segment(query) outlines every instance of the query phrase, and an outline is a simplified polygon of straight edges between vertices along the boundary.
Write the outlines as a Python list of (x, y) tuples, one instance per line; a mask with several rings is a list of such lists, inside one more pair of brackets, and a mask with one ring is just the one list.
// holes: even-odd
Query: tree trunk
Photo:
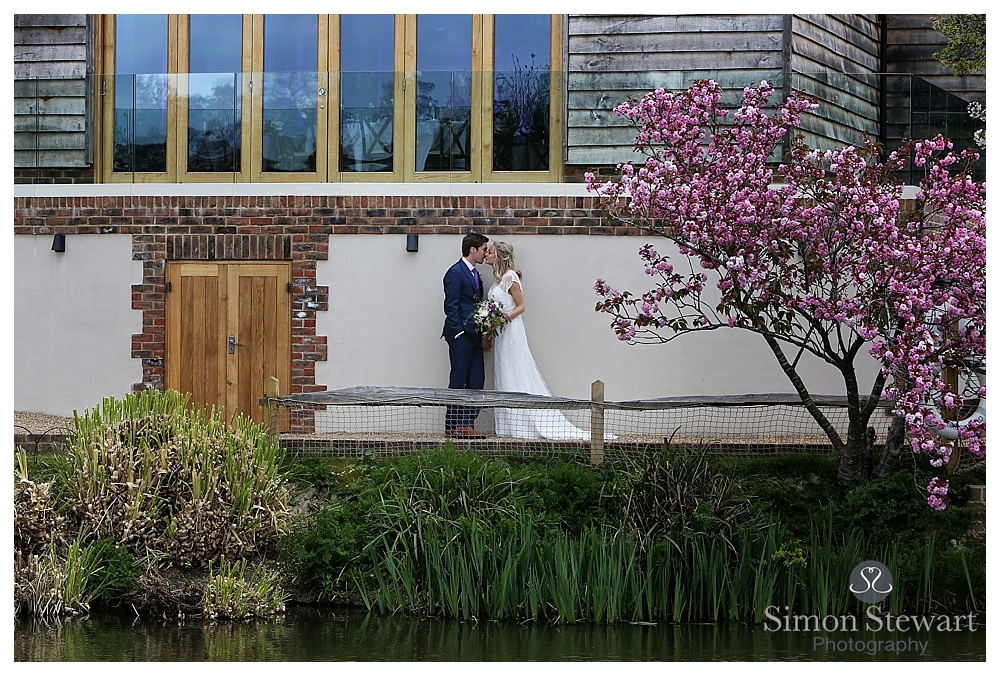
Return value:
[(896, 415), (893, 419), (888, 433), (884, 450), (878, 465), (874, 472), (874, 478), (881, 478), (890, 475), (898, 469), (900, 456), (904, 445), (905, 437), (905, 422), (902, 416)]
[(849, 425), (847, 439), (840, 453), (840, 462), (838, 468), (838, 479), (840, 484), (847, 488), (852, 488), (867, 482), (872, 478), (872, 459), (875, 436), (875, 429), (867, 425), (871, 414), (863, 407), (851, 411), (851, 421)]
[(862, 454), (862, 480), (866, 483), (871, 480), (872, 476), (873, 462), (873, 453), (876, 434), (875, 427), (869, 426), (866, 431)]

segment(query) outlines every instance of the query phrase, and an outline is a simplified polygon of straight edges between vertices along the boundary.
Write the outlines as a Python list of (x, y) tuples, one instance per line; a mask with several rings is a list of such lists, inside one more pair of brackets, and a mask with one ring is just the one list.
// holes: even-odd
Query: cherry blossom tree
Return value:
[[(867, 425), (883, 393), (896, 401), (896, 412), (906, 424), (914, 451), (929, 454), (937, 467), (946, 463), (951, 446), (938, 430), (947, 426), (940, 412), (959, 412), (966, 398), (986, 397), (975, 376), (985, 369), (985, 184), (973, 182), (965, 168), (978, 157), (968, 150), (956, 154), (944, 138), (910, 143), (880, 162), (877, 144), (867, 137), (860, 144), (831, 151), (810, 151), (797, 131), (805, 114), (816, 105), (804, 95), (793, 94), (781, 105), (769, 105), (774, 90), (768, 82), (745, 89), (742, 105), (731, 114), (720, 107), (721, 88), (713, 81), (700, 81), (679, 94), (659, 90), (620, 105), (615, 112), (637, 128), (635, 150), (645, 155), (645, 163), (620, 164), (621, 180), (600, 184), (588, 173), (588, 188), (600, 195), (612, 218), (670, 239), (686, 258), (677, 265), (649, 244), (638, 251), (653, 287), (638, 294), (614, 289), (606, 280), (597, 280), (598, 311), (610, 314), (618, 339), (632, 343), (667, 342), (685, 334), (732, 328), (760, 334), (804, 404), (840, 454), (839, 480), (850, 487), (869, 478), (872, 437)], [(844, 439), (816, 404), (797, 368), (804, 352), (814, 355), (842, 373), (850, 423)], [(911, 161), (925, 171), (913, 208), (904, 211), (903, 187), (893, 176)], [(985, 426), (973, 421), (955, 432), (975, 455), (984, 454)], [(859, 383), (856, 360), (864, 348), (883, 365), (871, 383)], [(934, 508), (945, 504), (948, 484), (939, 480), (927, 488)], [(944, 367), (955, 369), (973, 391), (960, 392), (944, 381)], [(786, 140), (792, 149), (779, 167), (773, 160)], [(876, 473), (891, 471), (884, 462)]]

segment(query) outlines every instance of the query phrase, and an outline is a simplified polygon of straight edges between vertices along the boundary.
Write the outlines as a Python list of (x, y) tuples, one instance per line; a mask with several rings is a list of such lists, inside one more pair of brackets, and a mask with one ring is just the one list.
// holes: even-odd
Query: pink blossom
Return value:
[[(986, 355), (985, 297), (986, 185), (972, 180), (965, 168), (979, 157), (974, 151), (954, 152), (951, 142), (940, 136), (903, 145), (880, 162), (878, 144), (866, 136), (855, 146), (818, 151), (803, 146), (797, 129), (816, 103), (796, 92), (779, 105), (770, 104), (775, 89), (767, 82), (745, 89), (742, 105), (732, 114), (720, 106), (722, 88), (709, 79), (677, 93), (660, 89), (615, 108), (638, 129), (634, 148), (646, 158), (641, 164), (620, 164), (621, 180), (600, 184), (588, 173), (587, 184), (615, 218), (666, 237), (702, 271), (682, 273), (650, 244), (640, 250), (641, 263), (656, 280), (653, 291), (637, 295), (616, 291), (599, 279), (597, 310), (611, 314), (617, 338), (630, 342), (662, 342), (695, 329), (730, 327), (774, 336), (793, 351), (806, 350), (831, 363), (848, 363), (862, 346), (883, 365), (877, 380), (870, 386), (845, 378), (847, 389), (889, 397), (905, 420), (914, 452), (927, 454), (934, 466), (945, 466), (953, 445), (937, 433), (946, 424), (937, 411), (957, 411), (986, 392), (975, 377)], [(911, 163), (922, 172), (915, 209), (903, 212), (903, 190), (895, 176)], [(960, 442), (979, 458), (985, 454), (985, 424), (971, 422), (957, 430)], [(776, 166), (768, 160), (779, 154), (786, 137), (793, 140), (784, 164)], [(958, 392), (945, 381), (950, 368), (969, 386)], [(711, 273), (718, 299), (701, 298)]]
[(929, 495), (927, 498), (927, 502), (929, 506), (933, 509), (937, 511), (941, 511), (945, 510), (946, 506), (946, 502), (939, 497), (935, 495)]

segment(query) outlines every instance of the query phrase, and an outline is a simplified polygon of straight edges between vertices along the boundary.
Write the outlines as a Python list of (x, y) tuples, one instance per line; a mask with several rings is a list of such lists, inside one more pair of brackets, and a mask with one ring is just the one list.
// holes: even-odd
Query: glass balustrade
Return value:
[[(827, 149), (857, 142), (865, 131), (893, 150), (905, 139), (946, 135), (959, 149), (974, 147), (973, 134), (984, 125), (968, 115), (966, 102), (915, 76), (891, 74), (793, 73), (783, 80), (781, 72), (659, 71), (612, 73), (554, 72), (530, 60), (512, 60), (506, 69), (483, 73), (465, 70), (426, 70), (394, 72), (369, 59), (378, 69), (327, 73), (312, 71), (153, 73), (129, 73), (81, 78), (34, 78), (14, 80), (16, 182), (52, 182), (52, 169), (78, 168), (83, 174), (97, 163), (111, 170), (92, 180), (130, 182), (209, 180), (217, 182), (268, 182), (285, 173), (313, 172), (316, 181), (417, 180), (422, 175), (443, 180), (479, 169), (489, 180), (500, 181), (509, 173), (516, 182), (533, 172), (549, 172), (553, 156), (572, 164), (579, 148), (608, 148), (609, 163), (641, 159), (629, 150), (634, 133), (611, 112), (620, 102), (660, 87), (679, 91), (699, 79), (715, 78), (724, 88), (722, 106), (731, 110), (739, 105), (743, 87), (768, 79), (781, 91), (791, 87), (816, 98), (819, 108), (807, 114), (801, 128), (809, 146)], [(974, 169), (977, 180), (985, 179), (985, 150)], [(555, 137), (552, 119), (559, 112), (564, 129)], [(552, 138), (561, 138), (564, 146), (551, 153)], [(909, 174), (901, 177), (909, 183), (919, 178)]]

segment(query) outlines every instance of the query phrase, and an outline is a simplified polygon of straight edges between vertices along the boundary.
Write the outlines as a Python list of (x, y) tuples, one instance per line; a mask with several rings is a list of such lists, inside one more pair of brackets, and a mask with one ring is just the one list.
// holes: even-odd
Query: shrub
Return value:
[(203, 600), (203, 614), (206, 619), (246, 619), (271, 615), (284, 612), (287, 597), (278, 583), (278, 573), (257, 567), (247, 576), (245, 559), (234, 563), (228, 563), (223, 555), (220, 559), (217, 569), (209, 562), (209, 578), (205, 588)]
[(284, 478), (279, 471), (281, 453), (276, 442), (269, 438), (264, 428), (241, 416), (227, 421), (219, 411), (203, 412), (188, 407), (188, 398), (176, 392), (148, 390), (139, 395), (128, 395), (123, 399), (106, 398), (99, 407), (75, 417), (66, 466), (60, 477), (74, 519), (91, 527), (98, 537), (108, 537), (138, 556), (157, 553), (167, 562), (186, 567), (202, 565), (223, 555), (243, 556), (273, 542), (286, 531), (289, 515)]
[(101, 580), (94, 574), (100, 569), (102, 545), (95, 543), (84, 545), (84, 534), (82, 530), (69, 545), (65, 556), (60, 556), (54, 535), (50, 540), (48, 552), (15, 557), (14, 591), (15, 614), (25, 612), (36, 617), (49, 617), (70, 616), (88, 613), (91, 601), (101, 593)]
[(94, 576), (96, 588), (100, 590), (95, 599), (108, 598), (130, 593), (136, 590), (143, 568), (142, 562), (138, 559), (125, 548), (116, 546), (113, 540), (107, 538), (97, 541), (95, 545), (99, 568), (94, 572)]
[(720, 528), (729, 529), (737, 523), (753, 518), (755, 514), (741, 479), (715, 472), (703, 453), (691, 455), (673, 452), (666, 443), (662, 451), (649, 452), (638, 456), (623, 456), (618, 464), (614, 492), (621, 506), (623, 520), (633, 531), (650, 536), (685, 530), (706, 531)]
[(845, 492), (839, 485), (837, 479), (837, 455), (809, 453), (712, 458), (712, 464), (720, 473), (741, 478), (746, 484), (750, 485), (758, 503), (768, 510), (774, 520), (780, 521), (792, 536), (801, 538), (808, 537), (811, 529), (812, 514), (820, 510), (833, 501), (842, 498)]
[(361, 552), (370, 535), (366, 527), (370, 517), (371, 503), (368, 499), (362, 502), (338, 500), (324, 507), (303, 525), (295, 529), (282, 542), (282, 561), (301, 584), (314, 584), (328, 592), (343, 591), (343, 587), (339, 584), (342, 572)]
[(881, 542), (887, 542), (899, 536), (914, 538), (937, 532), (950, 537), (959, 537), (968, 531), (971, 519), (970, 509), (958, 507), (941, 512), (923, 508), (926, 504), (926, 499), (919, 486), (923, 485), (911, 470), (903, 469), (883, 478), (874, 480), (849, 492), (841, 499), (830, 504), (829, 508), (839, 528), (861, 527), (872, 537)]

